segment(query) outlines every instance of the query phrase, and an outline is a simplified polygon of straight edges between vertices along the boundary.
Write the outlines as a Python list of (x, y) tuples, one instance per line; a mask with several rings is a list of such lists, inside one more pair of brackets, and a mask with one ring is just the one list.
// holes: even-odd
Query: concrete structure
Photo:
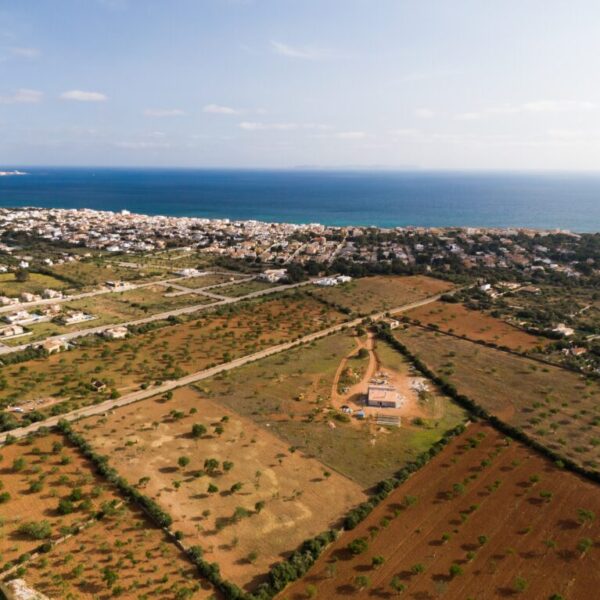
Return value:
[(104, 337), (114, 340), (117, 339), (123, 339), (127, 336), (129, 332), (126, 326), (116, 326), (105, 330), (103, 333)]
[(85, 313), (81, 311), (75, 311), (73, 312), (59, 317), (59, 321), (64, 325), (69, 325), (89, 321), (95, 319), (95, 317), (89, 314)]
[(284, 280), (287, 276), (287, 269), (269, 269), (258, 275), (258, 279), (271, 283), (275, 283)]
[(0, 337), (9, 338), (18, 336), (22, 335), (26, 332), (23, 327), (19, 325), (9, 325), (4, 327), (0, 328)]
[(34, 323), (40, 320), (42, 318), (38, 315), (32, 314), (26, 311), (18, 311), (18, 312), (4, 317), (4, 320), (8, 323), (12, 325), (26, 325)]
[(22, 579), (14, 579), (10, 581), (0, 583), (0, 590), (8, 600), (49, 600), (48, 597), (28, 586), (26, 582)]
[(366, 405), (371, 407), (386, 408), (398, 408), (402, 402), (402, 398), (394, 386), (387, 384), (371, 384), (369, 386), (366, 401)]
[(58, 338), (53, 339), (47, 339), (39, 345), (50, 354), (64, 350), (68, 349), (68, 344), (65, 340)]

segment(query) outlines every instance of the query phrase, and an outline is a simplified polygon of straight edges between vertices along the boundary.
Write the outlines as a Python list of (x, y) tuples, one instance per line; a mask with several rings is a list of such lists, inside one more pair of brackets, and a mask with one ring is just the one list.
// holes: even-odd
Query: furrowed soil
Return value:
[(468, 309), (462, 304), (439, 301), (428, 305), (419, 307), (405, 313), (409, 318), (420, 321), (423, 325), (433, 325), (444, 331), (475, 340), (479, 340), (507, 347), (513, 350), (522, 351), (530, 350), (545, 345), (550, 341), (546, 338), (537, 337), (519, 329), (501, 320), (479, 311)]
[(524, 430), (530, 436), (560, 454), (591, 470), (600, 469), (600, 385), (577, 373), (443, 334), (415, 326), (395, 330), (394, 335), (435, 373), (446, 378), (459, 392), (501, 419)]
[[(405, 589), (401, 597), (421, 600), (439, 598), (462, 600), (469, 598), (480, 600), (518, 597), (544, 600), (556, 593), (570, 600), (587, 600), (593, 597), (600, 584), (600, 519), (600, 495), (598, 486), (558, 468), (520, 444), (506, 441), (499, 433), (484, 424), (474, 424), (454, 440), (434, 459), (393, 492), (356, 529), (344, 533), (320, 558), (306, 576), (280, 593), (280, 599), (303, 600), (316, 591), (317, 598), (396, 598), (390, 583), (394, 577)], [(368, 546), (366, 551), (354, 556), (346, 546), (356, 538), (366, 538)], [(595, 513), (596, 520), (587, 520), (578, 513), (579, 508)], [(377, 568), (372, 567), (373, 556), (383, 557), (383, 564)], [(451, 564), (458, 567), (456, 574), (450, 575)], [(355, 580), (363, 575), (368, 581)]]

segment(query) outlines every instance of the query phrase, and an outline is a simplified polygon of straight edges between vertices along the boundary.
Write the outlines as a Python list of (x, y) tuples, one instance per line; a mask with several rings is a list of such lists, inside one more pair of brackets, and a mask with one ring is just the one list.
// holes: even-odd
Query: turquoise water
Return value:
[(576, 231), (600, 231), (600, 175), (549, 174), (347, 171), (304, 171), (113, 169), (53, 169), (14, 167), (27, 171), (30, 175), (19, 177), (0, 177), (0, 206), (83, 207), (115, 211), (123, 209), (141, 213), (302, 223), (313, 222), (335, 225), (375, 225), (385, 227), (409, 225), (430, 226), (464, 226), (560, 228)]

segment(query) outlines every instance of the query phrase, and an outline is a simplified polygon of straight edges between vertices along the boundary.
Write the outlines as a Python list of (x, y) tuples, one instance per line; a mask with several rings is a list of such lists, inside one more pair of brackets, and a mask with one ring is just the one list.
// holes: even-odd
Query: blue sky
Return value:
[(591, 0), (21, 0), (0, 0), (0, 165), (69, 165), (223, 167), (370, 166), (458, 169), (539, 169), (596, 170), (600, 168), (600, 82), (596, 63), (600, 52), (600, 3)]

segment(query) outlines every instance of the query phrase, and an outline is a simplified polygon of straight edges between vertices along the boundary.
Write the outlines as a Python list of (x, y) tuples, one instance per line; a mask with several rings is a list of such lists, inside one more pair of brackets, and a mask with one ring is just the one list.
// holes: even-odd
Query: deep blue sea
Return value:
[[(71, 169), (43, 168), (19, 168), (29, 174), (25, 176), (0, 177), (0, 206), (82, 207), (117, 211), (123, 209), (141, 213), (302, 223), (317, 222), (334, 225), (375, 225), (385, 227), (410, 225), (429, 226), (467, 226), (559, 228), (575, 231), (600, 231), (600, 175), (574, 174), (441, 172), (335, 171), (290, 170), (286, 171), (251, 170), (123, 169), (88, 168)], [(2, 167), (7, 170), (20, 167)]]

